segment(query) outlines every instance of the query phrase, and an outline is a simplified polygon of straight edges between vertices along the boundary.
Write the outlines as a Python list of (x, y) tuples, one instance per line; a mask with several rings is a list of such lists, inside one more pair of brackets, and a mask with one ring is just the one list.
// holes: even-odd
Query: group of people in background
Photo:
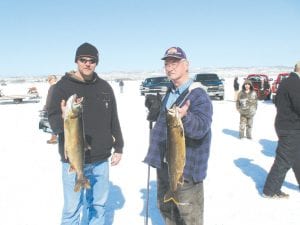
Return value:
[[(50, 86), (45, 107), (53, 133), (48, 143), (58, 143), (58, 149), (61, 157), (64, 204), (61, 221), (62, 225), (80, 224), (84, 225), (93, 224), (101, 225), (105, 224), (105, 213), (109, 190), (109, 157), (111, 166), (118, 165), (122, 157), (124, 143), (121, 128), (118, 117), (117, 106), (114, 92), (110, 84), (98, 76), (95, 69), (99, 61), (99, 53), (96, 47), (88, 43), (84, 43), (77, 48), (75, 55), (76, 71), (67, 72), (58, 82), (55, 76), (48, 76)], [(206, 92), (200, 85), (196, 85), (189, 76), (189, 62), (185, 53), (180, 47), (172, 47), (167, 49), (163, 57), (165, 73), (171, 81), (172, 86), (168, 90), (164, 98), (158, 103), (161, 107), (151, 107), (159, 110), (155, 119), (156, 123), (151, 130), (149, 148), (144, 160), (145, 163), (157, 169), (157, 204), (166, 225), (203, 225), (204, 201), (204, 181), (206, 177), (211, 143), (211, 129), (213, 110), (212, 102)], [(263, 192), (263, 196), (282, 198), (289, 196), (280, 190), (286, 173), (292, 167), (300, 186), (300, 63), (295, 66), (295, 70), (286, 81), (283, 81), (278, 90), (276, 100), (277, 113), (275, 126), (279, 138), (275, 161), (268, 176)], [(74, 93), (84, 98), (82, 119), (86, 142), (89, 147), (85, 153), (84, 173), (91, 183), (91, 188), (77, 192), (73, 190), (77, 174), (69, 172), (70, 166), (68, 159), (64, 154), (64, 137), (63, 114), (65, 107), (65, 101)], [(166, 113), (171, 107), (176, 107), (184, 129), (186, 156), (182, 183), (175, 192), (181, 204), (172, 201), (165, 202), (164, 197), (170, 188), (168, 166), (165, 160), (168, 142)], [(240, 91), (237, 76), (234, 80), (234, 98), (237, 110), (240, 114), (239, 138), (252, 138), (253, 119), (257, 109), (257, 95), (250, 80), (245, 80)], [(120, 93), (123, 92), (124, 81), (119, 81)]]
[[(287, 172), (292, 168), (300, 189), (300, 62), (297, 62), (294, 68), (294, 71), (290, 73), (289, 77), (281, 82), (278, 88), (276, 95), (275, 104), (277, 113), (275, 119), (275, 130), (278, 137), (278, 141), (275, 159), (266, 179), (262, 195), (267, 198), (289, 198), (288, 194), (281, 191), (281, 188), (286, 176)], [(236, 99), (236, 107), (240, 114), (240, 123), (239, 138), (244, 138), (244, 131), (246, 128), (246, 137), (250, 139), (252, 138), (251, 134), (254, 116), (257, 108), (257, 97), (250, 80), (245, 80), (245, 81), (240, 92), (239, 89), (238, 79), (236, 76), (233, 83)]]

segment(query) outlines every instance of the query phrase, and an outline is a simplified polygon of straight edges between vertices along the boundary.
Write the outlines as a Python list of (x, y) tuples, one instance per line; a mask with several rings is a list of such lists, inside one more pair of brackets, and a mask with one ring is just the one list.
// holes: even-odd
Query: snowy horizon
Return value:
[[(282, 66), (266, 66), (254, 67), (248, 66), (250, 67), (216, 67), (190, 68), (190, 77), (198, 73), (208, 72), (217, 73), (219, 76), (224, 78), (237, 76), (240, 77), (245, 76), (249, 74), (255, 73), (266, 74), (270, 76), (275, 76), (282, 72), (291, 72), (294, 67)], [(144, 71), (136, 70), (138, 71), (121, 71), (101, 72), (101, 67), (99, 67), (97, 72), (99, 76), (107, 80), (123, 79), (126, 80), (139, 80), (147, 78), (145, 77), (158, 76), (164, 76), (165, 72), (161, 69)], [(22, 82), (31, 81), (38, 82), (42, 82), (46, 79), (49, 74), (39, 75), (6, 75), (0, 74), (0, 82), (6, 81), (9, 82), (15, 82), (17, 81)], [(57, 76), (60, 77), (64, 75), (58, 73)]]

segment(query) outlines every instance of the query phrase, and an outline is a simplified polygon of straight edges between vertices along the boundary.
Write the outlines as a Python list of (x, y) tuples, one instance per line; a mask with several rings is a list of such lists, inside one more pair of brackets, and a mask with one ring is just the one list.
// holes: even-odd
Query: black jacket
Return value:
[(275, 126), (276, 130), (300, 130), (300, 78), (296, 73), (292, 72), (288, 78), (283, 80), (280, 84), (276, 94), (275, 103), (277, 110), (277, 114), (275, 120)]
[(104, 160), (111, 156), (111, 149), (114, 148), (115, 152), (122, 153), (123, 145), (123, 139), (118, 117), (116, 102), (113, 90), (109, 84), (95, 73), (92, 81), (88, 82), (83, 82), (74, 78), (73, 74), (67, 72), (54, 86), (52, 97), (48, 109), (48, 117), (50, 125), (55, 134), (59, 134), (59, 151), (62, 161), (66, 162), (64, 154), (64, 146), (63, 123), (62, 114), (60, 106), (61, 100), (67, 100), (71, 95), (76, 94), (80, 97), (84, 97), (83, 106), (83, 118), (84, 130), (87, 143), (91, 148), (91, 150), (86, 151), (85, 158), (85, 163), (92, 163)]
[(234, 90), (235, 91), (239, 91), (239, 85), (238, 80), (236, 77), (234, 80), (234, 86), (233, 84)]
[(52, 96), (54, 87), (55, 84), (54, 84), (49, 87), (47, 96), (46, 101), (44, 108), (44, 110), (46, 110), (47, 111), (49, 107), (50, 103), (50, 100)]

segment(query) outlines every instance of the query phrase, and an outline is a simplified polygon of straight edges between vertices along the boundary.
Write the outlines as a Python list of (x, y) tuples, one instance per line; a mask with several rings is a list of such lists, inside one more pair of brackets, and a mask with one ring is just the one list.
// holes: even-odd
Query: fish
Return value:
[(164, 203), (171, 201), (178, 205), (180, 203), (176, 194), (178, 187), (183, 185), (184, 181), (183, 173), (185, 165), (186, 157), (186, 151), (184, 129), (183, 124), (181, 119), (179, 115), (178, 109), (175, 105), (171, 108), (166, 111), (167, 125), (167, 142), (166, 161), (168, 165), (169, 189), (164, 196)]
[(83, 97), (80, 98), (75, 94), (68, 98), (65, 109), (63, 114), (64, 122), (64, 144), (65, 158), (69, 161), (70, 167), (69, 172), (75, 172), (77, 176), (76, 177), (76, 181), (74, 189), (75, 192), (79, 192), (83, 188), (87, 189), (91, 188), (89, 180), (85, 177), (84, 172), (84, 164), (85, 146), (85, 141), (83, 129), (82, 112), (82, 107)]

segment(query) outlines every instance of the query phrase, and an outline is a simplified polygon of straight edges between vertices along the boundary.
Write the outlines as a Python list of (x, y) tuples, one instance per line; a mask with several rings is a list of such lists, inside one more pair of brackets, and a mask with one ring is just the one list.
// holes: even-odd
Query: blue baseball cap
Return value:
[(184, 59), (186, 59), (186, 55), (184, 51), (179, 47), (172, 47), (168, 49), (167, 49), (162, 60), (164, 60), (168, 58)]

